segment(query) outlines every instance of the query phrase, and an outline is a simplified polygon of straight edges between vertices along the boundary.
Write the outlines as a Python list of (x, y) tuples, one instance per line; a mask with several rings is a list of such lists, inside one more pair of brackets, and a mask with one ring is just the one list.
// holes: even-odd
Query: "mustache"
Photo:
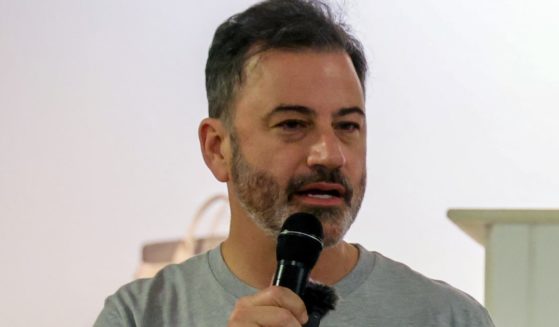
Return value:
[(334, 169), (330, 169), (320, 166), (313, 168), (311, 173), (303, 175), (295, 176), (289, 180), (286, 190), (287, 195), (289, 200), (291, 200), (293, 195), (299, 191), (303, 187), (308, 184), (322, 182), (341, 184), (345, 189), (345, 193), (343, 195), (343, 200), (350, 206), (353, 195), (353, 189), (348, 180), (338, 168)]

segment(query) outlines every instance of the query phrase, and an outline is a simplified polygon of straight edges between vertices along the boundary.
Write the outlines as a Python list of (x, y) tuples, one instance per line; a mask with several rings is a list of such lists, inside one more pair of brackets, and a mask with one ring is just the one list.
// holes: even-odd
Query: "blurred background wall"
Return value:
[[(203, 68), (212, 33), (223, 19), (255, 2), (247, 0), (224, 1), (24, 0), (0, 0), (0, 326), (90, 326), (103, 305), (104, 298), (131, 279), (140, 257), (140, 246), (146, 241), (180, 237), (199, 204), (210, 195), (225, 191), (225, 186), (216, 182), (203, 164), (197, 140), (197, 124), (206, 113)], [(368, 189), (360, 215), (347, 239), (404, 262), (427, 276), (444, 280), (483, 301), (483, 249), (446, 219), (448, 207), (523, 208), (557, 207), (559, 198), (559, 26), (559, 4), (553, 0), (473, 1), (364, 1), (338, 1), (365, 45), (372, 69), (368, 86)]]

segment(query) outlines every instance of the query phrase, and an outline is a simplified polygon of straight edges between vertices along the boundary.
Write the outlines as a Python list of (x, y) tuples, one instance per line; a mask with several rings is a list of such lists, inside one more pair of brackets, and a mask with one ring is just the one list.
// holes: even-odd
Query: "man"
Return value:
[(178, 265), (169, 266), (152, 279), (136, 281), (125, 286), (107, 300), (95, 326), (302, 326), (309, 319), (303, 301), (289, 289), (270, 285), (276, 266), (276, 238), (285, 219), (294, 212), (308, 212), (317, 216), (323, 226), (325, 247), (311, 273), (312, 279), (334, 287), (340, 297), (337, 308), (323, 319), (320, 326), (493, 326), (485, 309), (469, 296), (441, 282), (430, 280), (399, 263), (342, 240), (357, 214), (365, 191), (366, 171), (366, 129), (364, 88), (367, 65), (360, 43), (348, 33), (343, 24), (336, 22), (326, 5), (315, 1), (295, 0), (268, 0), (230, 18), (218, 28), (210, 49), (206, 70), (206, 83), (210, 115), (200, 123), (199, 137), (204, 160), (215, 177), (227, 184), (231, 210), (230, 234), (220, 247)]

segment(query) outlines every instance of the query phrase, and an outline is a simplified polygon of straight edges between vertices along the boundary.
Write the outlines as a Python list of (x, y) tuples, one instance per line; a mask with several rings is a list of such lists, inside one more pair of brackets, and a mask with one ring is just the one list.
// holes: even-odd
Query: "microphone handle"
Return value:
[(277, 268), (276, 273), (273, 280), (273, 285), (285, 287), (290, 289), (298, 295), (302, 296), (304, 292), (307, 285), (309, 271), (301, 262), (295, 261), (283, 260), (279, 260)]

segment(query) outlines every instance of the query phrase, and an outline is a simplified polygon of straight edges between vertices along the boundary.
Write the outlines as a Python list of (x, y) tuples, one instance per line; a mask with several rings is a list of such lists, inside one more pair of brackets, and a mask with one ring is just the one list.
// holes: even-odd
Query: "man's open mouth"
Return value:
[(303, 187), (299, 190), (295, 192), (295, 195), (307, 197), (317, 199), (333, 199), (337, 198), (344, 199), (346, 192), (345, 188), (342, 185), (335, 183), (319, 182), (315, 183), (308, 184)]
[(341, 195), (339, 191), (335, 190), (328, 190), (312, 189), (308, 189), (310, 190), (301, 191), (296, 193), (297, 195), (301, 195), (306, 196), (317, 198), (324, 198), (341, 197)]

